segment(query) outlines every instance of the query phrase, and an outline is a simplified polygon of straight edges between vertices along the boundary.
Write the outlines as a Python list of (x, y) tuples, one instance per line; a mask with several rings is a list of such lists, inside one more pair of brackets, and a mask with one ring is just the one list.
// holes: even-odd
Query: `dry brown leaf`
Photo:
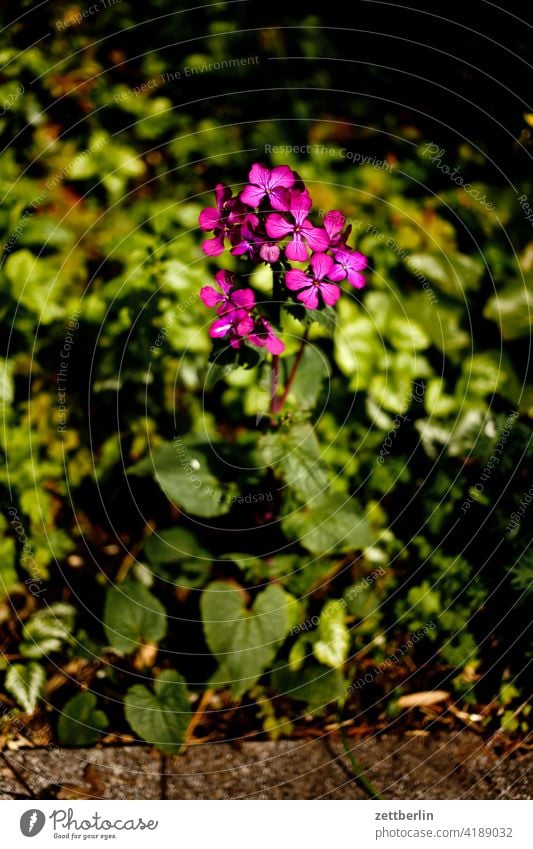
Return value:
[(67, 783), (62, 785), (57, 794), (57, 798), (62, 800), (79, 799), (102, 799), (104, 795), (106, 787), (95, 764), (87, 764), (83, 772), (83, 777), (89, 787), (85, 787)]
[(449, 692), (441, 690), (436, 690), (432, 691), (421, 691), (416, 693), (400, 696), (397, 702), (399, 708), (409, 708), (423, 706), (432, 705), (445, 700), (451, 696)]
[(157, 657), (158, 647), (156, 643), (150, 642), (140, 646), (135, 655), (133, 664), (135, 669), (142, 672), (145, 668), (149, 668), (154, 666)]

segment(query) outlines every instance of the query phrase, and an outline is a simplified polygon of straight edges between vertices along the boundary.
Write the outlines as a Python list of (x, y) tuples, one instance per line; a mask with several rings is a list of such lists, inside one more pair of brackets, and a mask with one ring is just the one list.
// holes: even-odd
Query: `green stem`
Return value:
[(309, 328), (306, 328), (300, 347), (297, 353), (286, 383), (284, 390), (280, 399), (276, 406), (275, 412), (280, 412), (282, 409), (287, 398), (297, 373), (298, 368), (302, 359), (303, 353), (308, 340), (308, 336)]
[(275, 311), (275, 320), (278, 325), (280, 321), (282, 294), (282, 279), (283, 267), (280, 262), (272, 263), (273, 284), (272, 295), (273, 304)]
[(270, 403), (271, 425), (275, 423), (274, 417), (278, 410), (277, 397), (279, 378), (279, 355), (273, 355), (272, 358), (271, 383), (270, 396)]
[[(272, 263), (273, 286), (272, 291), (272, 299), (275, 316), (275, 321), (279, 326), (281, 313), (282, 284), (281, 277), (283, 270), (282, 263)], [(272, 360), (271, 383), (270, 403), (271, 425), (275, 424), (274, 417), (278, 410), (277, 396), (279, 381), (279, 355), (273, 355)]]
[(355, 757), (351, 749), (347, 738), (342, 727), (339, 730), (340, 738), (347, 756), (350, 761), (354, 774), (355, 780), (361, 787), (372, 799), (383, 800), (383, 796), (379, 792), (371, 781), (364, 774), (364, 768)]
[[(275, 424), (274, 416), (282, 410), (296, 376), (308, 338), (309, 327), (307, 327), (304, 334), (301, 344), (287, 379), (281, 398), (278, 399), (279, 373), (279, 356), (273, 355), (272, 361), (271, 384), (271, 400), (270, 404), (271, 424)], [(281, 262), (272, 264), (273, 283), (272, 298), (276, 316), (276, 322), (279, 326), (281, 313), (282, 283), (283, 266)]]

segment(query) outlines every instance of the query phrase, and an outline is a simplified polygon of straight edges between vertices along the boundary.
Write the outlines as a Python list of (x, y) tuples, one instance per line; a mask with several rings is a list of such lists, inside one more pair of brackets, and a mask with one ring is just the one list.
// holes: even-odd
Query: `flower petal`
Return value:
[(249, 178), (249, 182), (261, 186), (265, 189), (267, 187), (271, 173), (269, 169), (259, 163), (255, 163), (251, 168), (248, 176)]
[(240, 256), (250, 251), (251, 247), (250, 243), (245, 241), (241, 241), (234, 246), (230, 251), (231, 255), (236, 256)]
[(328, 273), (328, 279), (332, 281), (338, 282), (345, 279), (347, 275), (347, 272), (345, 267), (341, 265), (335, 264)]
[(268, 185), (271, 190), (277, 187), (281, 187), (290, 188), (294, 185), (295, 179), (291, 169), (285, 165), (277, 166), (271, 171), (269, 176)]
[(277, 262), (279, 258), (280, 254), (280, 248), (276, 244), (266, 243), (261, 246), (260, 252), (260, 257), (266, 262), (270, 263)]
[(311, 278), (304, 272), (296, 269), (293, 269), (286, 272), (285, 281), (287, 288), (292, 291), (296, 291), (304, 287), (309, 286), (312, 282)]
[(215, 189), (215, 196), (218, 209), (222, 209), (223, 205), (230, 199), (232, 194), (231, 189), (227, 185), (223, 183), (218, 183)]
[(280, 187), (272, 190), (268, 195), (272, 208), (281, 211), (289, 211), (290, 195), (287, 189)]
[(245, 289), (234, 291), (231, 297), (231, 301), (236, 307), (248, 310), (252, 309), (255, 305), (255, 295), (252, 289)]
[(300, 225), (304, 222), (311, 208), (312, 204), (311, 198), (307, 192), (291, 192), (290, 203), (290, 211), (298, 225)]
[(351, 285), (358, 289), (363, 288), (365, 284), (365, 280), (364, 275), (359, 272), (355, 271), (349, 270), (347, 275), (348, 279)]
[(333, 284), (326, 283), (322, 282), (320, 286), (320, 292), (324, 301), (327, 306), (332, 306), (336, 303), (339, 298), (341, 293), (339, 287)]
[(248, 206), (255, 207), (259, 206), (260, 203), (265, 194), (265, 189), (254, 185), (247, 185), (241, 193), (240, 198), (241, 201)]
[(199, 216), (199, 225), (203, 231), (208, 231), (213, 230), (220, 226), (220, 211), (213, 207), (209, 207), (202, 210)]
[(297, 298), (303, 302), (305, 306), (309, 309), (317, 309), (318, 305), (318, 298), (317, 287), (311, 286), (298, 294)]
[(315, 227), (307, 220), (302, 226), (302, 231), (310, 247), (314, 251), (321, 252), (326, 250), (329, 246), (329, 239), (325, 230)]
[(283, 342), (279, 339), (272, 333), (267, 335), (265, 342), (265, 346), (267, 350), (271, 353), (276, 355), (280, 354), (285, 350), (285, 346)]
[(367, 257), (357, 251), (352, 251), (351, 256), (350, 265), (354, 271), (358, 271), (362, 270), (366, 268), (368, 263)]
[(215, 274), (215, 279), (220, 287), (222, 291), (225, 295), (229, 294), (234, 285), (234, 274), (226, 270), (222, 269)]
[(239, 321), (236, 325), (236, 329), (237, 333), (241, 336), (245, 336), (251, 332), (254, 327), (254, 323), (252, 317), (246, 316)]
[(284, 238), (287, 234), (292, 232), (294, 228), (293, 224), (287, 221), (283, 216), (278, 213), (272, 213), (266, 220), (266, 230), (269, 238), (280, 239)]
[(311, 266), (317, 279), (321, 279), (327, 276), (334, 265), (333, 259), (328, 255), (324, 253), (314, 253), (311, 258), (310, 263)]
[(217, 256), (221, 254), (224, 250), (224, 238), (222, 234), (220, 234), (212, 239), (206, 240), (202, 242), (202, 249), (205, 254), (209, 256)]
[(305, 262), (308, 257), (308, 250), (300, 234), (295, 234), (293, 239), (287, 244), (285, 251), (286, 257), (292, 261)]
[(336, 241), (341, 233), (345, 223), (345, 216), (340, 211), (332, 210), (325, 215), (323, 224), (328, 236), (332, 242)]
[(334, 251), (334, 256), (336, 261), (345, 265), (355, 271), (363, 270), (367, 265), (367, 257), (360, 253), (360, 252), (343, 249)]
[(224, 337), (230, 331), (233, 326), (231, 319), (227, 316), (216, 320), (212, 323), (210, 327), (209, 332), (210, 337), (215, 339)]
[(222, 299), (221, 294), (215, 290), (213, 286), (204, 286), (200, 291), (200, 297), (202, 301), (206, 307), (213, 307), (217, 305)]

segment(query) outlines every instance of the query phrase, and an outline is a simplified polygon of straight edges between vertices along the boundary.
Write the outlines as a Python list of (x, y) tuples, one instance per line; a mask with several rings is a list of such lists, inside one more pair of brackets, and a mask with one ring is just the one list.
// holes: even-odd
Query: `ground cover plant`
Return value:
[[(423, 730), (466, 724), (485, 735), (504, 732), (515, 745), (528, 730), (529, 616), (533, 562), (530, 543), (532, 389), (528, 377), (533, 266), (527, 162), (532, 115), (514, 108), (510, 138), (489, 138), (465, 105), (440, 125), (428, 109), (411, 109), (358, 94), (355, 75), (318, 57), (351, 55), (351, 42), (332, 41), (313, 6), (303, 24), (286, 13), (266, 28), (252, 28), (246, 4), (173, 17), (171, 3), (153, 3), (163, 20), (143, 22), (143, 50), (137, 48), (133, 3), (112, 4), (87, 27), (68, 4), (47, 3), (11, 27), (1, 54), (2, 207), (0, 403), (2, 407), (0, 490), (0, 739), (3, 745), (87, 745), (140, 739), (173, 753), (192, 739), (299, 736), (342, 725), (348, 735), (395, 727)], [(387, 93), (386, 75), (375, 70), (370, 91)], [(511, 163), (509, 180), (495, 162), (498, 145)], [(303, 53), (306, 67), (269, 60)], [(352, 91), (333, 105), (328, 91)], [(413, 80), (405, 99), (420, 94)], [(504, 96), (492, 108), (510, 109)]]

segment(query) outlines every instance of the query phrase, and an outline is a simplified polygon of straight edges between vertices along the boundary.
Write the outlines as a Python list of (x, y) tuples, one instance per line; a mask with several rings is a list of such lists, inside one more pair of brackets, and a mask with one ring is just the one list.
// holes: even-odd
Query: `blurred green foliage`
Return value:
[[(527, 601), (533, 568), (526, 518), (509, 532), (509, 521), (530, 486), (532, 387), (526, 381), (533, 274), (533, 239), (516, 196), (473, 141), (434, 140), (425, 121), (353, 94), (337, 109), (324, 92), (341, 84), (329, 63), (305, 63), (306, 89), (298, 89), (297, 71), (270, 59), (286, 55), (295, 39), (303, 56), (333, 55), (328, 35), (311, 15), (298, 35), (265, 28), (246, 33), (247, 13), (236, 6), (168, 17), (143, 29), (142, 49), (135, 49), (133, 5), (123, 1), (83, 24), (56, 25), (79, 11), (76, 4), (52, 3), (12, 27), (0, 53), (3, 151), (0, 166), (2, 244), (0, 398), (3, 412), (0, 538), (0, 620), (7, 700), (29, 713), (48, 702), (61, 711), (57, 735), (64, 744), (90, 743), (126, 728), (172, 752), (186, 732), (190, 691), (230, 687), (235, 700), (253, 690), (266, 728), (277, 729), (276, 712), (323, 711), (333, 702), (378, 718), (401, 692), (439, 683), (470, 704), (494, 705), (512, 731), (513, 706), (522, 700)], [(272, 433), (265, 418), (264, 363), (231, 371), (209, 364), (208, 314), (197, 295), (218, 265), (200, 254), (197, 217), (220, 178), (238, 188), (255, 160), (292, 166), (308, 182), (319, 210), (340, 209), (352, 220), (354, 245), (370, 257), (371, 271), (362, 297), (343, 297), (335, 314), (314, 325), (298, 379), (288, 397), (283, 425)], [(352, 679), (391, 657), (409, 635), (433, 621), (437, 629), (410, 652), (409, 659), (349, 697)], [(495, 207), (489, 209), (447, 178), (426, 153), (438, 141), (451, 168), (458, 168)], [(289, 368), (303, 326), (296, 316), (284, 316)], [(254, 56), (258, 62), (205, 71), (205, 65)], [(49, 687), (59, 663), (70, 670), (60, 686)], [(519, 193), (532, 194), (525, 172), (514, 179)], [(269, 279), (259, 272), (250, 282), (266, 292)], [(52, 33), (45, 44), (30, 45), (42, 28)], [(134, 681), (156, 672), (155, 690)], [(241, 92), (266, 87), (270, 72), (272, 89), (258, 97)], [(160, 15), (172, 11), (171, 3), (150, 4)], [(507, 426), (504, 448), (490, 465)]]

